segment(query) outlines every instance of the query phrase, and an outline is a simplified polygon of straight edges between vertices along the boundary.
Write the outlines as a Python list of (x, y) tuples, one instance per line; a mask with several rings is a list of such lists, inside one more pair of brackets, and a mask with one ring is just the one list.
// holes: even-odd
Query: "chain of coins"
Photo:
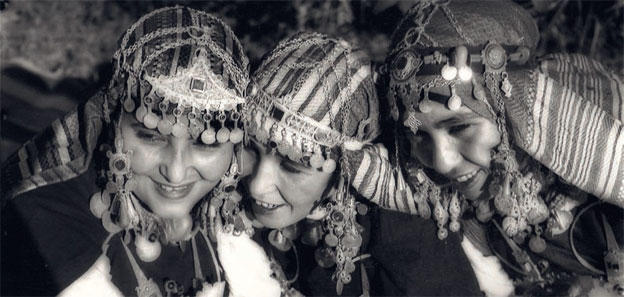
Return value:
[(364, 204), (354, 201), (353, 196), (345, 203), (331, 203), (327, 205), (328, 213), (324, 220), (324, 235), (321, 246), (315, 252), (315, 259), (319, 266), (324, 268), (328, 268), (336, 265), (336, 270), (333, 277), (337, 280), (337, 293), (341, 294), (343, 285), (351, 282), (351, 275), (355, 270), (356, 267), (353, 259), (358, 255), (362, 242), (362, 237), (363, 227), (356, 222), (355, 218), (356, 214), (365, 215), (369, 208)]

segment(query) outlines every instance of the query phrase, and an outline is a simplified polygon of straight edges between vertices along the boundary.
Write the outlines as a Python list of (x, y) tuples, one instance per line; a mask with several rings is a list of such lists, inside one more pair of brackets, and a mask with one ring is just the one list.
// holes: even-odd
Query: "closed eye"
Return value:
[(167, 140), (161, 134), (150, 130), (143, 129), (141, 130), (137, 130), (136, 132), (136, 136), (143, 141), (147, 143), (165, 142)]
[(207, 144), (203, 142), (202, 142), (200, 138), (198, 138), (194, 141), (193, 145), (201, 149), (212, 149), (220, 147), (223, 144), (216, 141), (211, 144)]
[(283, 160), (280, 163), (280, 168), (288, 172), (294, 174), (298, 174), (303, 172), (294, 166), (294, 165), (287, 161)]
[(454, 134), (459, 134), (465, 131), (471, 127), (471, 124), (461, 124), (457, 125), (454, 125), (450, 127), (449, 128), (449, 133)]
[(425, 141), (430, 137), (428, 133), (421, 130), (418, 130), (416, 134), (411, 134), (407, 136), (414, 142), (418, 142), (417, 143)]

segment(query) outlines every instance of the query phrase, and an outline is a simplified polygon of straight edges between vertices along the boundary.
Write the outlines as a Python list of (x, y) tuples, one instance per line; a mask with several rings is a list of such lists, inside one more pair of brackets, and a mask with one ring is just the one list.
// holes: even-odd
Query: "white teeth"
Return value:
[(160, 188), (168, 192), (176, 191), (180, 191), (185, 189), (189, 186), (175, 187), (171, 187), (160, 184)]
[(254, 199), (254, 200), (256, 204), (268, 209), (273, 209), (279, 206), (279, 205), (272, 204), (264, 202), (259, 201)]
[(458, 183), (459, 182), (464, 182), (472, 178), (478, 171), (479, 170), (476, 170), (474, 171), (459, 177), (456, 179)]

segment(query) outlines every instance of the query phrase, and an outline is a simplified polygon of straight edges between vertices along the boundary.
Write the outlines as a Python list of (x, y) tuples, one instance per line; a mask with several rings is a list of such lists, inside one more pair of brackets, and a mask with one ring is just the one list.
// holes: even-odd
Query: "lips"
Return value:
[(192, 189), (196, 182), (193, 182), (181, 185), (171, 185), (155, 182), (155, 187), (158, 193), (163, 197), (167, 199), (173, 200), (177, 200), (182, 199), (188, 195)]
[(468, 181), (474, 177), (478, 172), (480, 170), (476, 169), (478, 170), (475, 170), (466, 174), (460, 176), (455, 179), (457, 181), (455, 182), (462, 183)]
[(285, 205), (286, 204), (280, 204), (278, 205), (265, 202), (254, 199), (251, 199), (255, 202), (252, 204), (252, 208), (255, 214), (260, 215), (265, 215), (277, 210), (278, 209)]
[(453, 180), (459, 185), (459, 190), (463, 193), (465, 197), (471, 200), (480, 197), (483, 192), (483, 186), (486, 181), (488, 174), (483, 169), (479, 169), (457, 177)]

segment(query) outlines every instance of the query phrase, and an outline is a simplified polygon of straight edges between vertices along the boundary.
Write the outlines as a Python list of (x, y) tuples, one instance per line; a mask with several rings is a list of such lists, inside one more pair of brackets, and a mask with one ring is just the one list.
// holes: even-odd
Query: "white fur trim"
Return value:
[(364, 145), (364, 143), (356, 140), (346, 140), (343, 144), (343, 146), (346, 150), (355, 151), (361, 150)]
[(214, 284), (210, 284), (206, 282), (203, 283), (202, 290), (198, 292), (197, 291), (196, 297), (223, 297), (224, 295), (225, 283), (224, 281), (220, 282), (215, 282)]
[(241, 297), (279, 297), (281, 294), (281, 287), (277, 280), (271, 277), (272, 272), (269, 259), (262, 247), (252, 240), (249, 236), (244, 233), (238, 236), (218, 231), (217, 234), (217, 252), (220, 262), (223, 267), (232, 296)]
[(89, 270), (61, 292), (58, 296), (65, 297), (74, 297), (72, 296), (81, 297), (87, 296), (96, 297), (115, 297), (117, 296), (122, 297), (123, 295), (117, 287), (111, 282), (110, 267), (109, 259), (105, 255), (101, 255)]
[(461, 241), (461, 245), (474, 271), (481, 290), (489, 297), (500, 297), (509, 296), (514, 293), (514, 287), (512, 281), (502, 267), (497, 257), (495, 256), (484, 256), (466, 237)]

